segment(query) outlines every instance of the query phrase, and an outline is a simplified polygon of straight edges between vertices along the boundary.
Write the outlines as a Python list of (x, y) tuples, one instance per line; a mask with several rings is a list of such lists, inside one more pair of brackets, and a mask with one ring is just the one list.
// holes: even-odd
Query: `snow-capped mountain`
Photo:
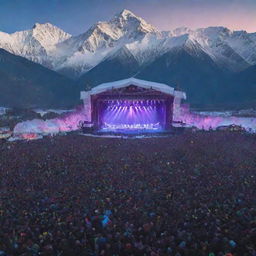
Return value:
[(91, 52), (95, 52), (103, 48), (112, 48), (120, 44), (132, 42), (136, 41), (142, 38), (145, 34), (156, 32), (155, 28), (140, 18), (135, 16), (131, 11), (124, 10), (108, 22), (99, 22), (93, 26), (85, 33), (66, 41), (68, 45), (70, 41), (71, 46), (74, 51), (78, 51), (82, 53)]
[(198, 42), (201, 46), (204, 51), (217, 63), (221, 66), (225, 66), (234, 71), (238, 71), (247, 68), (247, 67), (256, 63), (256, 41), (250, 38), (250, 34), (244, 31), (232, 31), (224, 27), (210, 27), (203, 29), (198, 29), (194, 31), (190, 31), (189, 35), (192, 40)]
[(256, 65), (256, 33), (248, 33), (245, 31), (232, 31), (223, 27), (212, 27), (193, 30), (186, 28), (178, 28), (172, 31), (159, 31), (140, 17), (138, 17), (129, 10), (124, 10), (107, 22), (99, 22), (91, 27), (88, 31), (77, 36), (73, 36), (54, 26), (48, 23), (44, 24), (35, 24), (32, 29), (11, 34), (0, 32), (0, 47), (16, 55), (19, 55), (33, 61), (41, 64), (49, 68), (72, 77), (78, 77), (95, 67), (112, 56), (116, 56), (123, 49), (133, 56), (141, 67), (151, 64), (158, 58), (173, 49), (180, 48), (190, 49), (190, 53), (196, 57), (200, 57), (202, 51), (206, 54), (220, 67), (224, 69), (237, 72), (243, 70), (252, 65)]
[(53, 25), (48, 23), (44, 24), (40, 24), (36, 23), (31, 30), (22, 31), (9, 34), (0, 32), (0, 47), (16, 55), (19, 55), (26, 58), (30, 60), (41, 64), (50, 68), (54, 68), (53, 63), (54, 62), (57, 49), (57, 44), (61, 43), (72, 36)]
[(60, 66), (56, 66), (56, 70), (63, 71), (70, 69), (75, 69), (74, 76), (79, 75), (87, 71), (102, 61), (108, 55), (115, 52), (120, 48), (127, 44), (140, 40), (146, 35), (152, 33), (156, 33), (157, 31), (154, 27), (142, 19), (136, 16), (131, 12), (127, 10), (124, 10), (108, 22), (99, 22), (91, 27), (88, 31), (80, 35), (72, 37), (61, 44), (59, 46), (64, 57), (66, 55), (65, 62), (64, 60)]

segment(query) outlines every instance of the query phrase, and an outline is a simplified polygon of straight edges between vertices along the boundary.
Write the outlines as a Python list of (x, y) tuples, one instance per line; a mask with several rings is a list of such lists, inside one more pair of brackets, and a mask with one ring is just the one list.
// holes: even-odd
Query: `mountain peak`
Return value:
[(174, 36), (180, 36), (182, 35), (191, 33), (192, 31), (190, 28), (186, 27), (179, 27), (175, 29), (172, 31), (172, 32)]
[(52, 23), (45, 23), (41, 24), (39, 23), (35, 23), (31, 31), (32, 32), (31, 34), (32, 38), (36, 39), (46, 52), (50, 52), (53, 49), (55, 49), (55, 45), (62, 42), (71, 37), (71, 35), (65, 32), (56, 26), (51, 24)]
[(35, 23), (32, 29), (49, 28), (58, 28), (56, 26), (52, 25), (53, 24), (46, 22), (48, 23)]
[(146, 34), (151, 33), (157, 32), (157, 30), (151, 25), (141, 18), (137, 16), (130, 11), (126, 9), (124, 9), (107, 22), (99, 22), (94, 25), (86, 32), (76, 37), (72, 42), (74, 48), (78, 48), (78, 51), (83, 53), (87, 51), (94, 52), (98, 49), (112, 48), (119, 43), (122, 44), (126, 43), (143, 38)]
[(48, 22), (46, 23), (35, 23), (32, 29), (32, 31), (53, 31), (51, 32), (55, 31), (56, 33), (60, 33), (64, 35), (65, 34), (67, 36), (72, 36), (68, 34), (58, 27)]
[(157, 30), (150, 24), (140, 17), (136, 16), (134, 13), (129, 10), (125, 9), (124, 8), (121, 12), (114, 16), (114, 18), (108, 23), (113, 24), (114, 24), (118, 27), (124, 29), (128, 31), (131, 30), (136, 30), (141, 32), (144, 33), (156, 32)]
[(134, 17), (138, 18), (134, 13), (129, 10), (125, 9), (123, 9), (123, 10), (115, 16), (120, 17), (124, 17), (122, 18), (127, 19), (129, 17)]

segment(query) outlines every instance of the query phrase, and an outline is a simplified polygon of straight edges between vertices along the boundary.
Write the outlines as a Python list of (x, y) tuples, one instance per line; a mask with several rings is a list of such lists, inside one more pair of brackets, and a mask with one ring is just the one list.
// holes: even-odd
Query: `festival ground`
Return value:
[(243, 256), (256, 255), (256, 135), (232, 132), (214, 131), (208, 132), (184, 133), (161, 138), (131, 139), (87, 137), (75, 134), (64, 136), (48, 137), (34, 141), (0, 142), (0, 227), (0, 250), (2, 254), (13, 255), (114, 255), (187, 256), (232, 255)]

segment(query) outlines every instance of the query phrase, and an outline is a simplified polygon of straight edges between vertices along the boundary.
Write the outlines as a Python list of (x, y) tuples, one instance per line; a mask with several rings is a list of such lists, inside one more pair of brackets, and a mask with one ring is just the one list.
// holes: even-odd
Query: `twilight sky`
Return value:
[(98, 21), (108, 20), (115, 14), (119, 12), (124, 8), (132, 11), (138, 16), (140, 16), (160, 30), (170, 30), (179, 27), (185, 26), (193, 28), (212, 26), (225, 26), (231, 29), (238, 30), (246, 30), (249, 32), (256, 32), (256, 0), (0, 0), (0, 31), (11, 33), (20, 30), (30, 29), (35, 22), (42, 23), (49, 22), (74, 35), (85, 32), (89, 27)]

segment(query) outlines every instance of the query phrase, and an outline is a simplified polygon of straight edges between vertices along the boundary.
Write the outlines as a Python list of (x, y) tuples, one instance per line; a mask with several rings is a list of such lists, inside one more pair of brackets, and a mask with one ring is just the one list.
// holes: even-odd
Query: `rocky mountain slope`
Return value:
[(40, 65), (26, 59), (22, 57), (13, 55), (0, 48), (0, 106), (30, 108), (38, 108), (36, 107), (45, 108), (54, 107), (58, 108), (62, 107), (71, 107), (78, 102), (79, 97), (79, 93), (73, 81), (63, 76)]

